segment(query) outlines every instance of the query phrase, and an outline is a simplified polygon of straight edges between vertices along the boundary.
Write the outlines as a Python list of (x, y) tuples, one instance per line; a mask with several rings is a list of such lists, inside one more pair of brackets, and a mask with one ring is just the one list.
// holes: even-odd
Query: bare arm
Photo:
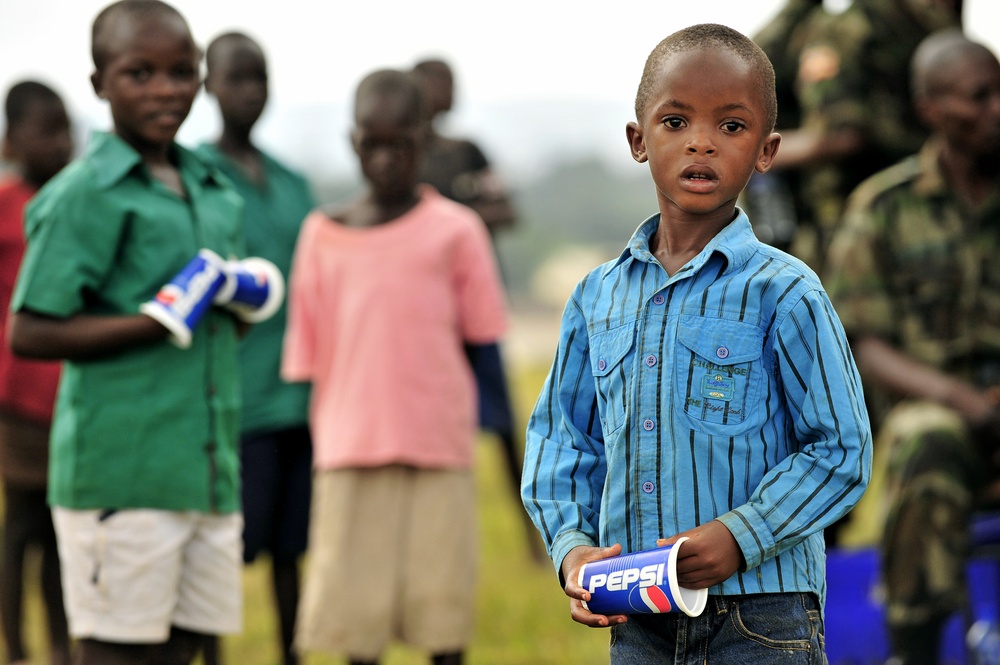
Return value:
[(87, 315), (83, 314), (64, 319), (45, 316), (28, 311), (11, 313), (8, 324), (7, 343), (15, 355), (32, 358), (47, 359), (90, 360), (117, 353), (131, 347), (166, 339), (168, 332), (162, 325), (146, 315), (107, 316)]
[(475, 173), (473, 188), (477, 195), (466, 202), (473, 208), (481, 217), (492, 233), (498, 230), (514, 226), (516, 222), (516, 212), (505, 186), (498, 176), (487, 167)]
[(860, 129), (846, 128), (829, 133), (810, 128), (796, 128), (798, 129), (781, 130), (781, 148), (775, 156), (772, 168), (777, 170), (798, 169), (829, 162), (833, 162), (850, 156), (858, 152), (864, 146), (864, 138)]
[(884, 388), (901, 395), (928, 400), (953, 408), (972, 425), (983, 425), (1000, 420), (997, 407), (1000, 402), (995, 391), (987, 391), (916, 360), (902, 353), (880, 338), (870, 336), (858, 339), (852, 345), (856, 361), (863, 376), (868, 377)]

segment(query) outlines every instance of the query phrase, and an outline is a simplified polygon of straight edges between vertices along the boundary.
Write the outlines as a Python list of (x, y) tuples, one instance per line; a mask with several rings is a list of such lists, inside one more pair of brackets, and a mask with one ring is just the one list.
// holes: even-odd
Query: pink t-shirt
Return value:
[(314, 463), (317, 469), (405, 464), (425, 468), (470, 468), (477, 424), (475, 383), (462, 343), (496, 342), (505, 330), (507, 314), (504, 293), (485, 225), (474, 212), (425, 187), (418, 205), (398, 219), (376, 227), (348, 227), (314, 211), (301, 228), (289, 282), (288, 315), (281, 374), (289, 381), (311, 381), (313, 385), (310, 419), (314, 444)]

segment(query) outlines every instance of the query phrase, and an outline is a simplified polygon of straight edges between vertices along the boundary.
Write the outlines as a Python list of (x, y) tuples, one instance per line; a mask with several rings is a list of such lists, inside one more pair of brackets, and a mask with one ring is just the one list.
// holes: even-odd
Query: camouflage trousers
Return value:
[(969, 522), (985, 477), (977, 443), (962, 419), (954, 412), (937, 404), (909, 402), (897, 406), (889, 414), (879, 432), (875, 447), (882, 454), (884, 526), (880, 545), (887, 620), (890, 627), (930, 625), (964, 606), (967, 598), (964, 572), (970, 549)]

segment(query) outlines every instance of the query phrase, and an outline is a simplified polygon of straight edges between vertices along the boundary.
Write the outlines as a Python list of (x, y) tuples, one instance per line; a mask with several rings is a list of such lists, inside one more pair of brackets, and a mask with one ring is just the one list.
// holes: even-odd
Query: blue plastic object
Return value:
[[(832, 549), (827, 554), (826, 648), (830, 665), (882, 665), (889, 656), (888, 637), (886, 633), (883, 608), (879, 598), (877, 553), (874, 549), (844, 550)], [(967, 565), (970, 599), (970, 618), (957, 613), (947, 622), (943, 635), (940, 658), (941, 665), (962, 665), (973, 662), (966, 646), (967, 628), (982, 620), (996, 620), (1000, 615), (1000, 557), (983, 555), (974, 557)]]

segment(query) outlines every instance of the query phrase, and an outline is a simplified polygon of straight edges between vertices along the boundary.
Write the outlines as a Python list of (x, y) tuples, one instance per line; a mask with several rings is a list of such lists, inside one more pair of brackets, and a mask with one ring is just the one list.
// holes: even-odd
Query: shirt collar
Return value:
[(949, 195), (949, 188), (941, 170), (939, 159), (943, 146), (941, 141), (932, 138), (923, 145), (917, 156), (919, 167), (919, 175), (913, 186), (917, 193), (925, 197), (944, 196)]
[[(121, 138), (111, 133), (98, 131), (93, 133), (86, 152), (86, 157), (96, 173), (96, 184), (102, 188), (108, 188), (122, 180), (125, 176), (139, 169), (142, 173), (146, 173), (139, 153)], [(196, 182), (217, 181), (215, 168), (210, 168), (190, 151), (175, 142), (171, 147), (177, 157), (179, 170), (192, 178)]]
[[(717, 252), (726, 262), (725, 274), (742, 267), (757, 250), (757, 241), (747, 216), (741, 209), (737, 208), (737, 217), (716, 235), (699, 254), (686, 264), (677, 274), (692, 273), (700, 270)], [(616, 268), (628, 262), (639, 261), (649, 263), (658, 263), (650, 252), (650, 241), (658, 226), (661, 216), (657, 213), (647, 219), (636, 229), (627, 245), (617, 259), (608, 265), (603, 274), (604, 278)]]

